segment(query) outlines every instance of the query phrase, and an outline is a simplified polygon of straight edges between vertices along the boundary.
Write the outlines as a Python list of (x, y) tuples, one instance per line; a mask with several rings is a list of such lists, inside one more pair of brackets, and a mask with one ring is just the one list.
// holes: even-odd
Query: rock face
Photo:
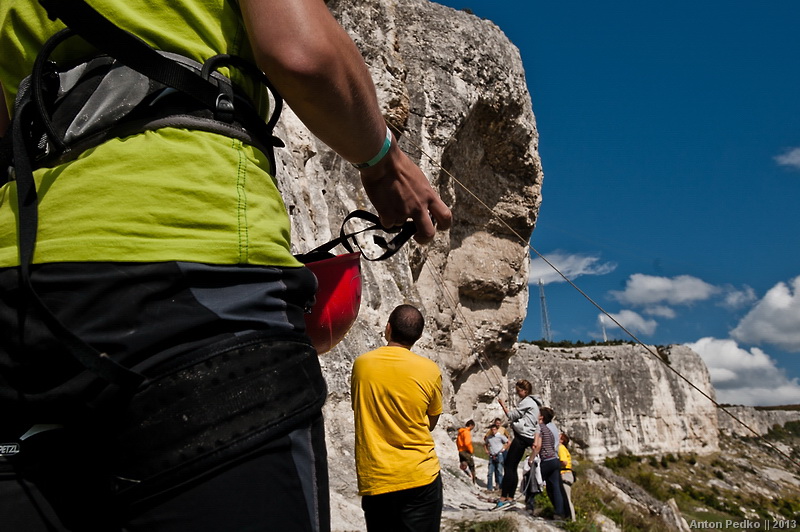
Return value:
[[(720, 431), (728, 435), (733, 435), (745, 437), (754, 437), (755, 435), (748, 427), (753, 430), (759, 435), (764, 435), (776, 425), (782, 426), (789, 422), (795, 422), (800, 421), (800, 410), (770, 409), (759, 409), (747, 406), (728, 406), (724, 408), (728, 413), (719, 408), (718, 413), (718, 423)], [(734, 419), (731, 415), (746, 425), (746, 427)]]
[[(498, 366), (511, 356), (527, 307), (528, 243), (541, 199), (542, 170), (538, 153), (538, 136), (519, 52), (492, 22), (424, 0), (333, 0), (327, 5), (359, 46), (371, 71), (387, 122), (394, 128), (402, 148), (422, 167), (453, 212), (453, 228), (425, 247), (411, 243), (387, 262), (362, 262), (363, 294), (359, 318), (343, 342), (321, 358), (330, 393), (326, 411), (333, 504), (342, 529), (361, 528), (345, 519), (349, 511), (360, 517), (355, 490), (352, 414), (349, 402), (349, 373), (355, 356), (383, 344), (382, 331), (389, 313), (398, 303), (416, 304), (426, 317), (426, 332), (414, 349), (438, 363), (445, 377), (445, 406), (447, 413), (458, 403), (471, 404), (488, 386), (467, 384), (478, 371), (478, 353)], [(296, 252), (307, 251), (337, 235), (344, 216), (356, 208), (372, 209), (360, 185), (358, 172), (312, 136), (288, 109), (275, 132), (288, 146), (277, 153), (279, 167), (278, 180), (293, 223), (293, 243)], [(456, 452), (445, 429), (455, 419), (446, 415), (435, 433), (442, 457)]]
[(623, 501), (626, 507), (633, 507), (646, 514), (660, 516), (667, 528), (672, 531), (690, 532), (690, 527), (681, 514), (673, 498), (666, 503), (662, 502), (654, 498), (639, 486), (626, 479), (615, 474), (610, 470), (600, 465), (597, 468), (587, 471), (585, 480), (596, 485), (604, 492), (613, 494), (618, 500)]
[(627, 452), (634, 454), (691, 453), (706, 454), (719, 451), (716, 409), (713, 403), (675, 374), (671, 367), (709, 396), (714, 397), (708, 371), (701, 358), (686, 346), (651, 347), (652, 353), (643, 347), (631, 345), (541, 349), (531, 344), (520, 344), (517, 354), (511, 358), (508, 373), (510, 390), (517, 379), (527, 379), (533, 384), (534, 390), (556, 413), (556, 425), (572, 437), (574, 450), (592, 460)]
[[(329, 6), (363, 52), (374, 79), (387, 121), (399, 132), (400, 145), (417, 161), (453, 211), (454, 227), (427, 246), (409, 245), (387, 262), (363, 262), (364, 293), (359, 319), (344, 342), (324, 359), (332, 395), (347, 394), (350, 362), (358, 354), (382, 343), (381, 334), (387, 315), (398, 303), (409, 302), (423, 308), (427, 321), (426, 333), (416, 346), (440, 364), (449, 375), (464, 376), (475, 370), (477, 352), (498, 362), (509, 358), (527, 307), (528, 240), (531, 235), (541, 199), (542, 170), (538, 154), (538, 137), (519, 52), (492, 22), (424, 0), (368, 0), (344, 2), (332, 1)], [(294, 247), (307, 251), (337, 234), (343, 217), (354, 208), (371, 208), (361, 189), (357, 171), (313, 138), (288, 110), (283, 117), (277, 134), (287, 142), (287, 148), (279, 151), (279, 183), (292, 218)]]

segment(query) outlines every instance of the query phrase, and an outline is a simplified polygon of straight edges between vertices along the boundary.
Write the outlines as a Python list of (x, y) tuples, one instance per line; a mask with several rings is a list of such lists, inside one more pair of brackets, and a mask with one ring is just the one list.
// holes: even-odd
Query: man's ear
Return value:
[(387, 341), (390, 342), (392, 337), (391, 332), (391, 327), (389, 323), (387, 323), (384, 332), (384, 336)]

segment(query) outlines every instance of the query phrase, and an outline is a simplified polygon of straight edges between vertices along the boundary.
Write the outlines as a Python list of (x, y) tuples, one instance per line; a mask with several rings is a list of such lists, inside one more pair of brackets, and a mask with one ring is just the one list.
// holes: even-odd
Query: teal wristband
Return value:
[(353, 166), (358, 169), (362, 169), (367, 168), (374, 166), (379, 163), (388, 152), (391, 147), (392, 141), (392, 133), (387, 125), (386, 132), (386, 136), (382, 147), (378, 153), (371, 159), (366, 162), (362, 163), (353, 163)]

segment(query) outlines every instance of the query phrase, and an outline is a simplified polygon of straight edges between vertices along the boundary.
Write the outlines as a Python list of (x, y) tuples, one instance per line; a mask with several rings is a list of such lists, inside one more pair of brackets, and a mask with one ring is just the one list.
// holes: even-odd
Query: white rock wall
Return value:
[(687, 347), (675, 345), (659, 349), (650, 346), (655, 356), (643, 347), (631, 345), (541, 349), (533, 345), (520, 344), (517, 353), (510, 361), (508, 372), (509, 383), (522, 378), (532, 381), (535, 390), (556, 413), (556, 424), (573, 438), (573, 451), (593, 460), (628, 452), (634, 454), (694, 453), (705, 454), (718, 451), (718, 423), (714, 404), (670, 370), (674, 369), (710, 397), (714, 397), (708, 371), (701, 358)]
[[(499, 364), (511, 355), (527, 306), (528, 242), (541, 202), (542, 171), (538, 153), (538, 134), (519, 52), (492, 22), (424, 0), (332, 0), (328, 5), (362, 51), (375, 81), (385, 118), (400, 131), (400, 145), (423, 169), (454, 213), (453, 229), (440, 234), (430, 246), (408, 245), (390, 260), (380, 263), (363, 262), (363, 297), (359, 317), (344, 342), (321, 358), (330, 393), (325, 409), (335, 530), (362, 529), (356, 492), (349, 386), (351, 365), (355, 356), (383, 344), (382, 331), (389, 312), (400, 303), (419, 305), (426, 317), (426, 332), (414, 349), (438, 363), (445, 377), (445, 413), (434, 435), (445, 470), (457, 460), (455, 447), (446, 429), (460, 423), (453, 414), (457, 403), (472, 404), (487, 386), (464, 386), (464, 376), (476, 372), (477, 352)], [(287, 109), (276, 132), (288, 145), (276, 153), (280, 168), (277, 178), (292, 219), (295, 252), (307, 251), (335, 236), (346, 213), (357, 208), (372, 210), (360, 187), (358, 172), (315, 139)]]
[(776, 425), (782, 426), (789, 422), (795, 422), (800, 421), (800, 410), (789, 410), (773, 409), (767, 410), (746, 406), (725, 406), (717, 411), (719, 430), (728, 435), (733, 435), (745, 437), (755, 437), (754, 431), (759, 435), (764, 435)]

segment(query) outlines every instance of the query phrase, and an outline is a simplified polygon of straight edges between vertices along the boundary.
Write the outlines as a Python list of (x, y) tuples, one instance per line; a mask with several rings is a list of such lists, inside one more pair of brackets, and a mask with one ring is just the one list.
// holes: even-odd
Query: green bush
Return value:
[(628, 467), (633, 464), (638, 463), (641, 459), (637, 456), (629, 454), (624, 454), (614, 457), (606, 457), (604, 461), (604, 465), (613, 471), (617, 472)]
[(554, 508), (551, 501), (548, 496), (544, 493), (540, 493), (535, 496), (534, 503), (537, 512), (541, 517), (550, 518), (554, 517)]
[(602, 512), (607, 505), (613, 501), (614, 496), (606, 492), (596, 485), (584, 482), (576, 482), (573, 487), (571, 494), (572, 501), (575, 508), (576, 517), (575, 521), (566, 521), (560, 524), (561, 527), (569, 532), (599, 532), (599, 528), (593, 521), (595, 515)]
[(636, 473), (631, 480), (632, 480), (655, 498), (661, 500), (665, 500), (669, 498), (663, 486), (663, 481), (653, 473), (648, 471), (642, 471)]
[(800, 500), (778, 499), (780, 500), (775, 501), (778, 508), (779, 513), (784, 516), (790, 519), (796, 519), (799, 514), (800, 516)]

